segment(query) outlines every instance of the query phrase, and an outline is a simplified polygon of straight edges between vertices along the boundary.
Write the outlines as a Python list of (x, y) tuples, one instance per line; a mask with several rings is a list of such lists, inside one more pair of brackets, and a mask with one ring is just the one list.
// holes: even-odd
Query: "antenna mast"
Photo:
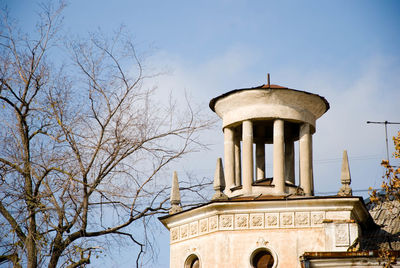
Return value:
[(365, 123), (370, 124), (384, 124), (385, 126), (385, 131), (386, 143), (386, 147), (387, 159), (389, 163), (388, 143), (387, 128), (388, 123), (389, 124), (400, 124), (400, 122), (396, 122), (380, 121), (368, 121)]

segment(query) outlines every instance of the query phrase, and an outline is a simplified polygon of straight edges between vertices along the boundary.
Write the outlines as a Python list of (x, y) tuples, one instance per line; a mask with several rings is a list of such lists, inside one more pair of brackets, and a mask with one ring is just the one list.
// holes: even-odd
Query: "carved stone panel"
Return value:
[(183, 225), (180, 228), (180, 234), (181, 239), (185, 239), (188, 238), (189, 232), (189, 225), (187, 224)]
[(338, 246), (349, 246), (349, 227), (347, 223), (341, 223), (339, 224), (335, 224), (335, 245)]
[(314, 226), (322, 226), (323, 222), (323, 221), (325, 218), (325, 214), (322, 210), (321, 212), (311, 212), (311, 225)]
[(256, 214), (250, 214), (250, 228), (255, 229), (260, 229), (264, 227), (264, 214), (260, 213)]
[(284, 213), (280, 213), (280, 226), (283, 227), (293, 227), (294, 225), (294, 213), (292, 212), (282, 212)]
[(300, 227), (303, 226), (303, 227), (311, 225), (310, 224), (310, 216), (309, 212), (296, 212), (295, 215), (295, 225)]
[(279, 227), (279, 213), (266, 213), (265, 216), (265, 226), (268, 228), (275, 228)]
[(171, 238), (171, 242), (173, 242), (179, 240), (179, 227), (174, 227), (176, 228), (172, 228), (170, 232)]
[(249, 226), (249, 215), (247, 214), (236, 214), (235, 217), (235, 229), (247, 229)]
[(202, 234), (207, 233), (208, 231), (208, 218), (200, 220), (200, 223), (199, 221), (200, 228), (199, 233)]
[(220, 215), (220, 230), (233, 230), (233, 215)]
[(212, 216), (214, 217), (210, 217), (209, 220), (209, 230), (210, 232), (218, 230), (218, 216)]
[(190, 236), (196, 236), (198, 233), (198, 223), (196, 220), (194, 223), (193, 221), (190, 225)]

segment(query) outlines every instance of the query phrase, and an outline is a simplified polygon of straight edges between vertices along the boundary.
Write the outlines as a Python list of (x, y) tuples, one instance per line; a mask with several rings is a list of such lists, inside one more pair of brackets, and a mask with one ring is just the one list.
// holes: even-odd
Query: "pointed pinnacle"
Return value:
[(213, 187), (215, 191), (215, 193), (212, 198), (212, 200), (227, 200), (228, 198), (223, 192), (225, 188), (225, 184), (224, 173), (222, 163), (222, 159), (220, 158), (217, 159), (217, 164), (214, 177), (214, 182)]
[(213, 185), (215, 190), (218, 190), (223, 191), (225, 188), (225, 184), (224, 173), (222, 163), (222, 159), (220, 158), (218, 158), (214, 177), (214, 183)]
[(173, 174), (171, 192), (170, 201), (171, 205), (179, 205), (181, 201), (180, 195), (178, 178), (177, 173), (178, 172), (174, 171)]
[(343, 155), (342, 165), (341, 172), (341, 180), (342, 184), (350, 184), (351, 182), (351, 177), (350, 172), (348, 159), (347, 150), (344, 150)]
[(352, 190), (350, 186), (351, 180), (348, 158), (346, 149), (345, 151), (344, 149), (343, 156), (342, 166), (341, 173), (341, 181), (342, 185), (340, 189), (339, 188), (338, 196), (352, 196)]

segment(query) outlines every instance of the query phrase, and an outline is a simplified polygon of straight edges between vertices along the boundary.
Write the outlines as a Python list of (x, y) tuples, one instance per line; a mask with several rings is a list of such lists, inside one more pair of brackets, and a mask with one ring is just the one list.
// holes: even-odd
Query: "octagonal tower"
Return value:
[[(215, 193), (209, 202), (183, 210), (181, 204), (177, 174), (174, 173), (171, 191), (171, 208), (169, 214), (158, 218), (170, 231), (170, 267), (201, 268), (215, 267), (228, 268), (236, 267), (255, 268), (263, 267), (274, 268), (294, 267), (299, 268), (309, 265), (309, 256), (344, 256), (353, 247), (363, 231), (371, 227), (373, 223), (361, 198), (352, 196), (350, 185), (350, 175), (346, 153), (344, 153), (341, 175), (342, 187), (337, 196), (313, 196), (312, 137), (316, 130), (316, 120), (330, 108), (328, 102), (321, 96), (268, 83), (258, 87), (233, 90), (211, 100), (209, 107), (221, 117), (224, 136), (224, 166), (218, 157), (214, 180)], [(272, 153), (273, 171), (266, 170), (266, 153)], [(295, 161), (299, 162), (299, 178), (295, 179)], [(331, 266), (343, 266), (334, 259)], [(315, 267), (320, 266), (317, 258)], [(299, 146), (295, 153), (296, 141)], [(353, 263), (345, 267), (353, 267)]]

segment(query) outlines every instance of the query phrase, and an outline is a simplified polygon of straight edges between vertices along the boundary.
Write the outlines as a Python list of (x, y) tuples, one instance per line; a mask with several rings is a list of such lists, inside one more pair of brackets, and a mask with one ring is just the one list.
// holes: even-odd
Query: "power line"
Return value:
[[(374, 190), (381, 190), (379, 189), (360, 189), (356, 190), (352, 190), (353, 193), (358, 192), (368, 192)], [(325, 195), (332, 194), (337, 194), (337, 191), (333, 192), (315, 192), (315, 194), (321, 194)]]

